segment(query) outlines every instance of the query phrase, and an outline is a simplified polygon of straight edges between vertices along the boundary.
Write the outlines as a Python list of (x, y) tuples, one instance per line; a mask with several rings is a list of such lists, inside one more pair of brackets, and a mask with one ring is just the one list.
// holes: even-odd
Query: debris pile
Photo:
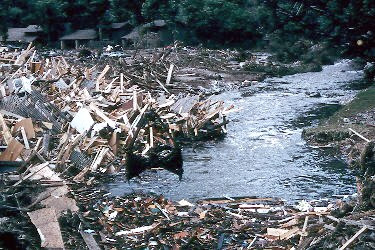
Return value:
[[(98, 244), (110, 248), (142, 248), (189, 249), (203, 248), (230, 249), (236, 248), (245, 249), (328, 249), (344, 249), (350, 246), (355, 246), (365, 248), (373, 247), (375, 243), (371, 231), (375, 222), (371, 213), (358, 213), (342, 218), (343, 207), (349, 204), (339, 200), (335, 202), (324, 200), (308, 202), (302, 201), (294, 206), (286, 205), (281, 200), (253, 197), (210, 199), (191, 203), (185, 200), (177, 202), (171, 202), (160, 196), (154, 196), (135, 194), (124, 197), (110, 197), (105, 191), (81, 190), (73, 191), (80, 204), (82, 215), (78, 220), (84, 225), (82, 229), (85, 233), (91, 234)], [(71, 238), (72, 234), (64, 234), (65, 239)]]
[[(223, 101), (216, 101), (187, 93), (171, 94), (174, 64), (170, 64), (165, 78), (159, 77), (163, 71), (164, 59), (168, 54), (168, 50), (156, 59), (133, 66), (134, 71), (127, 70), (120, 74), (107, 65), (100, 71), (95, 67), (89, 68), (68, 64), (64, 57), (58, 56), (45, 59), (38, 56), (31, 44), (26, 50), (16, 53), (3, 53), (1, 58), (9, 58), (11, 54), (14, 62), (8, 70), (2, 72), (0, 86), (2, 98), (0, 103), (3, 144), (7, 148), (1, 155), (2, 160), (13, 161), (20, 158), (29, 163), (36, 157), (39, 161), (53, 163), (58, 171), (65, 172), (73, 167), (80, 172), (74, 176), (74, 181), (81, 181), (88, 172), (105, 172), (125, 164), (129, 169), (127, 177), (133, 177), (148, 167), (162, 167), (182, 174), (182, 162), (179, 144), (180, 140), (190, 140), (216, 137), (224, 134), (227, 121), (226, 116), (234, 107), (225, 108)], [(177, 159), (180, 164), (173, 166)]]
[[(94, 187), (60, 181), (42, 165), (30, 171), (33, 177), (23, 181), (7, 180), (7, 188), (1, 194), (12, 206), (2, 207), (2, 211), (8, 211), (7, 217), (2, 213), (3, 218), (9, 217), (9, 210), (18, 212), (17, 219), (11, 217), (7, 226), (14, 225), (10, 229), (17, 231), (22, 241), (37, 248), (40, 244), (45, 247), (64, 247), (68, 249), (120, 249), (124, 248), (181, 249), (213, 248), (218, 249), (332, 249), (352, 247), (373, 248), (375, 243), (373, 236), (374, 224), (373, 211), (350, 213), (353, 209), (350, 205), (355, 197), (342, 197), (342, 200), (334, 201), (322, 200), (309, 202), (303, 201), (294, 206), (287, 205), (280, 200), (269, 198), (243, 197), (235, 198), (229, 197), (201, 200), (195, 203), (184, 200), (172, 202), (161, 196), (134, 194), (123, 197), (113, 197), (107, 192)], [(23, 216), (28, 216), (38, 229), (29, 228), (25, 233), (25, 226), (17, 222)], [(36, 182), (45, 187), (30, 191), (30, 186)], [(26, 197), (34, 194), (37, 198), (27, 201)], [(41, 240), (35, 240), (40, 233)], [(69, 194), (65, 191), (68, 184)]]
[(101, 65), (89, 68), (79, 65), (69, 64), (63, 56), (41, 57), (31, 44), (24, 50), (12, 52), (3, 51), (0, 56), (1, 63), (0, 72), (0, 140), (2, 151), (0, 155), (1, 167), (15, 168), (17, 173), (2, 175), (3, 192), (11, 192), (7, 197), (3, 196), (4, 205), (10, 202), (9, 198), (29, 184), (42, 192), (32, 192), (32, 201), (21, 204), (18, 199), (16, 205), (11, 208), (28, 216), (37, 229), (42, 247), (53, 248), (64, 248), (58, 220), (62, 212), (78, 210), (73, 199), (68, 197), (69, 191), (68, 183), (73, 182), (82, 185), (90, 185), (104, 173), (113, 173), (125, 166), (128, 179), (137, 176), (147, 168), (165, 168), (181, 176), (183, 171), (180, 141), (219, 137), (225, 133), (227, 121), (225, 117), (234, 107), (225, 108), (222, 101), (214, 101), (198, 94), (185, 93), (173, 94), (170, 90), (173, 86), (173, 64), (169, 65), (166, 77), (160, 77), (165, 56), (161, 55), (159, 59), (142, 64), (133, 65), (136, 70), (120, 73), (107, 64), (100, 70)]
[[(243, 68), (244, 62), (238, 59), (238, 52), (234, 50), (214, 50), (203, 48), (184, 47), (177, 43), (165, 48), (134, 50), (127, 50), (119, 52), (103, 53), (99, 50), (86, 57), (80, 57), (80, 52), (74, 51), (59, 51), (52, 53), (49, 51), (43, 54), (48, 57), (64, 56), (65, 59), (69, 64), (78, 66), (81, 68), (92, 68), (98, 65), (111, 65), (111, 71), (115, 71), (117, 76), (123, 73), (125, 82), (137, 83), (141, 86), (148, 82), (147, 86), (143, 86), (152, 92), (158, 89), (164, 90), (160, 83), (171, 93), (178, 94), (182, 92), (194, 95), (198, 94), (208, 96), (225, 91), (226, 90), (254, 84), (266, 77), (263, 73), (245, 71)], [(263, 54), (246, 55), (246, 61), (257, 63), (263, 57)], [(172, 71), (171, 82), (166, 81)]]

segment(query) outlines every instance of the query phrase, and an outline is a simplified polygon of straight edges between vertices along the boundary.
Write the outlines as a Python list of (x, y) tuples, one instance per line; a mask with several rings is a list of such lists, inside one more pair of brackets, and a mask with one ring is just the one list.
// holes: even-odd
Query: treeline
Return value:
[(260, 46), (270, 43), (271, 46), (279, 46), (284, 43), (286, 50), (296, 43), (300, 43), (300, 49), (304, 49), (306, 39), (310, 41), (322, 41), (356, 54), (373, 57), (375, 53), (372, 49), (375, 29), (375, 1), (371, 0), (238, 0), (92, 0), (1, 0), (0, 5), (0, 32), (5, 33), (8, 27), (18, 27), (30, 24), (40, 24), (50, 40), (57, 39), (62, 33), (71, 30), (82, 28), (104, 27), (113, 22), (129, 21), (133, 26), (155, 19), (163, 19), (167, 21), (174, 34), (176, 39), (191, 43), (208, 45), (241, 46), (249, 47)]

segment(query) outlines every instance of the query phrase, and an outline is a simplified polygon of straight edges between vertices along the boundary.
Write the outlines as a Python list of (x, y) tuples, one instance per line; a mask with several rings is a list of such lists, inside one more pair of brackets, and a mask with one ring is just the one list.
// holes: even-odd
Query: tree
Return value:
[(142, 14), (145, 19), (149, 21), (160, 19), (166, 20), (167, 21), (174, 22), (177, 13), (178, 5), (176, 0), (146, 0), (142, 6)]
[(7, 39), (8, 24), (9, 22), (7, 17), (9, 16), (9, 5), (8, 1), (2, 1), (4, 2), (0, 2), (0, 35), (4, 41)]
[(142, 6), (145, 1), (143, 0), (109, 0), (110, 4), (109, 10), (110, 14), (113, 18), (113, 20), (120, 21), (118, 22), (129, 21), (134, 26), (135, 26), (144, 22), (145, 20), (143, 16), (142, 15)]
[(61, 11), (65, 9), (66, 2), (62, 0), (37, 0), (34, 4), (33, 9), (34, 7), (34, 16), (35, 18), (34, 23), (40, 25), (48, 38), (48, 41), (58, 40), (57, 39), (62, 32), (64, 27), (63, 24), (65, 20), (65, 13)]
[(88, 0), (65, 0), (65, 9), (62, 11), (65, 13), (66, 21), (67, 23), (71, 24), (71, 28), (75, 29), (79, 29), (86, 28), (90, 26), (91, 26), (91, 17), (88, 10), (88, 5), (90, 4)]
[(246, 7), (247, 3), (246, 1), (236, 0), (227, 1), (223, 0), (205, 0), (201, 1), (197, 0), (183, 0), (178, 4), (177, 17), (177, 21), (185, 24), (194, 34), (197, 38), (203, 41), (208, 40), (213, 43), (230, 44), (248, 41), (250, 42), (259, 37), (259, 33), (257, 29), (255, 20), (251, 13), (250, 9)]

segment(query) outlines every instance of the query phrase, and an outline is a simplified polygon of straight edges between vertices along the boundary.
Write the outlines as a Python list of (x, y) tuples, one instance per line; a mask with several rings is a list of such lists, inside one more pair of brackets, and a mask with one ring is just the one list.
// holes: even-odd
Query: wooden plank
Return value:
[(200, 200), (199, 203), (204, 204), (219, 204), (238, 203), (245, 203), (258, 202), (267, 201), (271, 201), (274, 199), (272, 198), (257, 198), (246, 197), (242, 198), (239, 198), (234, 200), (234, 201), (226, 199), (208, 199)]
[(109, 141), (109, 145), (111, 148), (112, 152), (116, 155), (117, 155), (118, 149), (119, 144), (117, 133), (115, 130), (112, 134), (111, 139)]
[(86, 244), (89, 250), (100, 250), (100, 248), (93, 236), (92, 234), (84, 232), (85, 231), (80, 231), (80, 233)]
[(368, 228), (366, 225), (364, 226), (351, 238), (340, 248), (339, 249), (339, 250), (343, 250), (350, 246), (358, 237), (368, 229)]
[(128, 230), (127, 230), (120, 231), (114, 234), (117, 236), (122, 236), (135, 235), (142, 234), (149, 231), (153, 230), (157, 225), (156, 224), (154, 225), (155, 224), (148, 226), (143, 226), (141, 227)]
[(286, 239), (286, 240), (290, 239), (294, 237), (298, 234), (300, 234), (300, 231), (298, 227), (296, 227), (291, 229), (286, 233), (281, 235), (280, 238), (282, 240)]
[(30, 43), (27, 48), (23, 51), (22, 52), (20, 55), (14, 63), (16, 65), (23, 65), (23, 64), (28, 56), (29, 55), (33, 52), (34, 48), (33, 46), (32, 48), (32, 43)]
[[(76, 202), (74, 199), (66, 197), (65, 194), (62, 197), (51, 195), (45, 199), (42, 200), (41, 203), (43, 206), (55, 209), (55, 210), (57, 217), (59, 217), (66, 211), (76, 212), (80, 210), (79, 209), (76, 204)], [(64, 187), (64, 184), (60, 185)]]
[(309, 216), (306, 216), (305, 219), (302, 231), (304, 234), (306, 232), (308, 224)]
[(20, 155), (24, 148), (24, 145), (17, 141), (16, 139), (12, 138), (7, 148), (0, 156), (0, 160), (3, 161), (15, 161)]
[(0, 114), (0, 122), (2, 129), (2, 133), (4, 137), (4, 139), (7, 145), (9, 145), (9, 144), (12, 140), (12, 136), (8, 127), (6, 124), (5, 120), (1, 113)]
[(31, 221), (37, 229), (40, 236), (41, 242), (41, 247), (51, 249), (64, 249), (64, 245), (59, 224), (57, 218), (56, 214), (55, 209), (51, 208), (44, 208), (42, 209), (36, 210), (32, 212), (27, 213)]
[(64, 152), (61, 159), (58, 159), (61, 161), (58, 164), (59, 167), (63, 166), (65, 163), (69, 158), (71, 154), (73, 149), (78, 145), (83, 137), (83, 135), (81, 134), (77, 136), (76, 136), (74, 140), (70, 142), (66, 148), (63, 148)]
[[(12, 186), (17, 186), (23, 182), (24, 181), (28, 179), (33, 177), (34, 175), (38, 174), (38, 173), (43, 171), (45, 167), (46, 167), (50, 164), (48, 162), (35, 166), (29, 167), (30, 173), (25, 176), (24, 176), (17, 182)], [(27, 172), (26, 170), (25, 173)]]
[(134, 89), (133, 94), (133, 111), (136, 111), (138, 109), (137, 100), (137, 93)]
[(116, 122), (107, 117), (94, 103), (91, 103), (89, 106), (92, 111), (93, 111), (101, 118), (111, 127), (115, 129), (116, 127)]
[(114, 79), (110, 82), (110, 85), (109, 83), (107, 87), (106, 87), (104, 92), (106, 93), (110, 93), (112, 89), (113, 84), (118, 78), (118, 77)]
[(272, 236), (279, 237), (279, 238), (283, 235), (289, 232), (289, 230), (274, 228), (267, 228), (267, 235)]
[(299, 224), (299, 222), (298, 218), (294, 218), (285, 223), (280, 225), (282, 228), (286, 228), (294, 226)]
[(1, 97), (6, 97), (6, 93), (4, 85), (1, 83), (0, 84), (0, 93)]
[(154, 146), (154, 140), (153, 131), (153, 127), (151, 127), (149, 128), (150, 136), (150, 147), (153, 148)]
[(102, 148), (101, 151), (98, 151), (91, 165), (86, 167), (72, 179), (75, 181), (81, 181), (84, 177), (89, 171), (96, 171), (106, 154), (108, 153), (109, 149), (110, 148)]
[(350, 131), (359, 137), (367, 142), (370, 142), (370, 140), (366, 138), (354, 130), (350, 128), (349, 127), (349, 131)]
[(29, 143), (27, 137), (25, 130), (25, 128), (23, 127), (21, 127), (21, 132), (23, 139), (25, 148), (28, 149), (30, 149)]
[(96, 171), (99, 166), (103, 160), (105, 156), (109, 150), (109, 148), (103, 148), (98, 154), (96, 158), (93, 162), (90, 168), (92, 172), (93, 171)]
[(170, 93), (166, 88), (160, 81), (160, 79), (159, 81), (156, 77), (156, 82), (160, 85), (165, 92)]
[(96, 91), (100, 91), (100, 84), (103, 78), (108, 71), (109, 71), (110, 67), (109, 65), (106, 65), (102, 72), (101, 73), (98, 77), (96, 83)]
[(169, 69), (168, 74), (166, 81), (166, 85), (168, 85), (169, 84), (171, 80), (174, 67), (174, 64), (171, 64)]
[(120, 89), (123, 94), (124, 91), (124, 75), (122, 72), (120, 75)]

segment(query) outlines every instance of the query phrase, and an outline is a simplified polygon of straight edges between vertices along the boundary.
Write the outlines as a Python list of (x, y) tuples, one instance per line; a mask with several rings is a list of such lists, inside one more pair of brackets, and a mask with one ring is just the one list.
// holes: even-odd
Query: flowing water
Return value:
[(193, 200), (211, 197), (241, 196), (278, 197), (291, 202), (296, 200), (319, 198), (336, 194), (351, 194), (355, 191), (354, 177), (343, 160), (335, 156), (334, 152), (314, 148), (309, 146), (300, 136), (305, 127), (316, 125), (319, 120), (330, 115), (339, 108), (341, 104), (346, 102), (352, 98), (357, 91), (349, 87), (359, 81), (362, 76), (362, 72), (352, 70), (349, 60), (345, 60), (333, 65), (324, 67), (322, 72), (300, 74), (278, 78), (271, 78), (249, 87), (234, 91), (229, 91), (214, 97), (225, 101), (227, 105), (233, 104), (241, 110), (229, 116), (231, 122), (228, 126), (228, 134), (223, 140), (200, 143), (193, 146), (188, 146), (183, 149), (184, 167), (184, 175), (180, 182), (177, 176), (166, 171), (147, 171), (142, 174), (140, 179), (136, 178), (128, 182), (121, 179), (109, 185), (109, 189), (114, 196), (137, 191), (160, 193), (174, 200), (186, 199)]

